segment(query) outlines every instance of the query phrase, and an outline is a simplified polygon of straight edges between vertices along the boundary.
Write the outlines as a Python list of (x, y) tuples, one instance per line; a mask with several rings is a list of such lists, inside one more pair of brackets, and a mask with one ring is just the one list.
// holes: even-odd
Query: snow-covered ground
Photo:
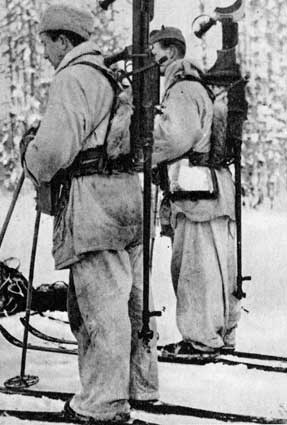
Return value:
[[(283, 198), (272, 211), (267, 206), (258, 211), (250, 210), (243, 210), (243, 274), (252, 275), (252, 281), (245, 284), (247, 296), (242, 302), (243, 310), (238, 332), (238, 349), (286, 356), (287, 349), (287, 201)], [(160, 388), (162, 400), (169, 402), (203, 409), (240, 414), (287, 418), (287, 378), (285, 374), (249, 370), (244, 366), (229, 366), (217, 364), (211, 364), (203, 366), (166, 364), (160, 363)], [(164, 309), (163, 315), (158, 321), (158, 325), (161, 344), (180, 339), (175, 323), (175, 301), (169, 274), (170, 248), (168, 239), (157, 237), (155, 245), (153, 280), (154, 295), (157, 309)], [(28, 276), (35, 212), (33, 197), (33, 192), (26, 183), (18, 201), (0, 252), (0, 260), (13, 256), (18, 257), (21, 261), (21, 271)], [(77, 356), (71, 356), (28, 351), (26, 372), (40, 377), (39, 384), (31, 388), (70, 392), (75, 391), (78, 385)], [(41, 222), (34, 281), (35, 285), (60, 280), (67, 280), (67, 272), (54, 272), (51, 254), (51, 217), (43, 216)], [(42, 410), (60, 410), (64, 402), (0, 394), (0, 408)], [(20, 373), (21, 350), (10, 345), (0, 335), (0, 386), (7, 379)], [(201, 418), (170, 416), (159, 416), (134, 411), (133, 416), (168, 425), (209, 424), (222, 423), (219, 421)], [(42, 318), (32, 316), (30, 322), (48, 334), (72, 338), (68, 325)], [(21, 339), (23, 335), (23, 329), (19, 321), (19, 316), (1, 319), (0, 322), (12, 333)], [(0, 223), (3, 223), (12, 195), (1, 192)], [(11, 418), (0, 418), (0, 424), (21, 424), (24, 422)], [(35, 337), (29, 336), (29, 342), (40, 343)]]

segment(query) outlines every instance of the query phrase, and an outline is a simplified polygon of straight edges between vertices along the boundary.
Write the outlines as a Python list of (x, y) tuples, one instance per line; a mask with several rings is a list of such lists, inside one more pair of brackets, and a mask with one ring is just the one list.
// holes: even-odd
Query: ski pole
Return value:
[(25, 177), (24, 171), (23, 171), (18, 182), (15, 190), (13, 196), (10, 206), (3, 224), (0, 235), (0, 247), (1, 247), (4, 237), (10, 221), (13, 212), (18, 198), (20, 192), (24, 181)]
[(23, 339), (23, 344), (21, 362), (20, 376), (13, 377), (3, 384), (8, 388), (25, 388), (35, 384), (39, 381), (39, 377), (29, 375), (25, 375), (26, 359), (27, 354), (28, 336), (28, 327), (30, 318), (32, 298), (33, 285), (35, 262), (36, 254), (38, 238), (40, 224), (41, 212), (36, 207), (36, 215), (34, 229), (33, 240), (31, 254), (29, 274), (28, 287), (27, 297), (26, 301), (25, 320), (25, 325)]
[(28, 326), (30, 318), (31, 308), (32, 296), (33, 284), (34, 274), (35, 262), (37, 246), (39, 230), (40, 225), (41, 211), (37, 210), (36, 212), (36, 216), (34, 230), (32, 249), (31, 255), (29, 275), (29, 280), (27, 298), (26, 302), (25, 321), (26, 325), (24, 331), (23, 344), (23, 348), (21, 366), (21, 371), (20, 375), (23, 379), (25, 371), (26, 355), (27, 351), (28, 331)]

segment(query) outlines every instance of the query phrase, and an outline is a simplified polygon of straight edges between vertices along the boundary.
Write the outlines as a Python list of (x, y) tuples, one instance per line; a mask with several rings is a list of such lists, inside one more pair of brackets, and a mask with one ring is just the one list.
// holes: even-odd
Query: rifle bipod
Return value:
[[(21, 362), (20, 375), (9, 379), (4, 383), (5, 387), (13, 389), (16, 388), (20, 389), (29, 387), (37, 383), (39, 380), (38, 376), (25, 375), (26, 359), (28, 343), (28, 327), (30, 318), (32, 297), (33, 285), (34, 272), (36, 253), (40, 222), (41, 214), (40, 210), (36, 210), (36, 215), (34, 229), (32, 248), (31, 252), (28, 285), (25, 314), (25, 323), (26, 325), (24, 329), (22, 352)], [(0, 238), (0, 247), (2, 243), (18, 198), (20, 192), (25, 178), (24, 172), (23, 171), (17, 185), (7, 214), (2, 227)]]

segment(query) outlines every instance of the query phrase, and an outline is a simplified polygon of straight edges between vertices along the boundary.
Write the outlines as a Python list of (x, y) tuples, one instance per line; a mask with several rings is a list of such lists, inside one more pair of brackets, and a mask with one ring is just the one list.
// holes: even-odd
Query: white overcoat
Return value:
[[(194, 151), (206, 153), (210, 151), (210, 130), (212, 118), (212, 103), (204, 87), (199, 82), (183, 81), (175, 84), (164, 98), (163, 102), (161, 106), (162, 114), (156, 116), (154, 134), (153, 164), (155, 164), (165, 161), (171, 161), (182, 156), (192, 148)], [(215, 170), (217, 176), (219, 195), (217, 199), (213, 200), (201, 200), (195, 201), (183, 200), (174, 202), (172, 207), (174, 212), (175, 217), (180, 211), (191, 221), (199, 222), (208, 221), (215, 218), (225, 216), (235, 219), (234, 198), (235, 200), (234, 184), (232, 180), (231, 173), (226, 169)], [(190, 75), (198, 77), (198, 72), (189, 60), (178, 60), (169, 65), (165, 77), (165, 88), (168, 88), (178, 73), (184, 71), (185, 75)], [(169, 168), (169, 174), (171, 181), (171, 187), (174, 183), (173, 178), (173, 164)]]
[[(86, 65), (66, 66), (72, 61), (90, 61), (104, 67), (102, 55), (90, 55), (90, 52), (98, 53), (94, 42), (85, 42), (75, 48), (65, 56), (57, 69), (50, 88), (47, 108), (36, 137), (29, 145), (25, 155), (25, 165), (26, 171), (36, 184), (50, 181), (60, 169), (68, 168), (79, 152), (104, 143), (113, 96), (113, 90), (107, 78), (98, 71)], [(120, 173), (108, 176), (96, 174), (73, 179), (68, 203), (63, 213), (54, 220), (53, 253), (57, 269), (68, 267), (75, 262), (85, 253), (98, 250), (121, 250), (132, 244), (139, 244), (142, 240), (142, 198), (139, 180), (137, 174)], [(86, 140), (89, 133), (100, 123), (101, 123), (94, 133)]]
[[(240, 315), (240, 304), (233, 294), (236, 288), (235, 237), (235, 200), (234, 185), (231, 174), (226, 167), (215, 171), (217, 177), (219, 194), (216, 199), (200, 200), (177, 200), (171, 203), (170, 222), (174, 231), (171, 266), (172, 280), (177, 299), (176, 321), (183, 340), (190, 342), (195, 348), (205, 352), (225, 346), (235, 347), (235, 331)], [(164, 97), (161, 107), (163, 113), (156, 118), (154, 133), (154, 147), (153, 160), (155, 164), (164, 161), (168, 162), (170, 184), (171, 188), (176, 187), (180, 168), (184, 166), (185, 159), (174, 161), (192, 149), (197, 152), (206, 153), (210, 151), (210, 141), (213, 106), (206, 90), (199, 81), (180, 81), (173, 85)], [(166, 70), (165, 89), (169, 87), (179, 73), (186, 75), (199, 76), (193, 62), (184, 59), (173, 62)]]
[[(78, 356), (81, 387), (70, 403), (74, 412), (100, 420), (111, 420), (129, 412), (128, 399), (145, 400), (158, 398), (158, 385), (156, 339), (157, 334), (154, 318), (150, 322), (155, 335), (148, 351), (139, 336), (142, 324), (143, 293), (142, 264), (142, 194), (138, 175), (129, 173), (112, 173), (111, 175), (97, 174), (73, 178), (68, 201), (63, 211), (54, 219), (53, 252), (57, 269), (70, 267), (72, 276), (68, 300), (68, 310), (71, 328), (78, 342)], [(58, 171), (71, 165), (80, 151), (100, 145), (104, 143), (113, 97), (113, 91), (107, 78), (98, 71), (87, 65), (67, 65), (76, 58), (103, 66), (103, 57), (96, 53), (96, 46), (89, 41), (76, 47), (65, 56), (57, 70), (50, 89), (48, 106), (35, 139), (29, 144), (25, 157), (25, 169), (36, 185), (50, 181)], [(96, 126), (97, 130), (87, 137)]]

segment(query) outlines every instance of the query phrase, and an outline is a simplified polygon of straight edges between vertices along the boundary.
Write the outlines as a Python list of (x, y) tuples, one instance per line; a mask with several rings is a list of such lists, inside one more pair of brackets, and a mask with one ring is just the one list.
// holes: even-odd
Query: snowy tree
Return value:
[(248, 185), (257, 190), (259, 189), (266, 193), (270, 181), (275, 179), (278, 186), (280, 177), (284, 174), (286, 179), (286, 139), (285, 132), (287, 99), (285, 95), (287, 87), (286, 74), (286, 33), (285, 29), (287, 20), (286, 3), (282, 0), (259, 0), (253, 0), (246, 5), (246, 16), (241, 26), (240, 41), (240, 55), (243, 72), (249, 72), (250, 78), (247, 88), (247, 96), (249, 107), (248, 120), (245, 125), (243, 151), (244, 177)]
[[(248, 119), (244, 127), (242, 152), (243, 160), (243, 180), (250, 186), (262, 185), (265, 192), (268, 180), (275, 177), (279, 181), (284, 175), (284, 183), (287, 184), (287, 152), (285, 138), (285, 130), (287, 99), (285, 95), (287, 86), (286, 74), (287, 64), (285, 59), (287, 47), (285, 31), (287, 17), (285, 0), (253, 0), (246, 2), (246, 17), (239, 22), (240, 33), (238, 51), (238, 56), (243, 75), (249, 73), (250, 79), (246, 89), (249, 106)], [(3, 172), (8, 186), (14, 183), (19, 171), (18, 144), (23, 131), (35, 120), (40, 119), (45, 106), (45, 100), (51, 74), (41, 55), (41, 46), (38, 39), (37, 26), (40, 11), (50, 0), (4, 0), (6, 11), (1, 33), (1, 45), (7, 46), (4, 52), (4, 60), (1, 71), (6, 76), (10, 91), (10, 115), (2, 124), (0, 132), (0, 180), (3, 180)], [(124, 37), (130, 37), (130, 27), (128, 32), (122, 21), (119, 26), (114, 24), (118, 12), (113, 7), (107, 12), (102, 11), (96, 1), (86, 0), (95, 17), (95, 36), (102, 51), (106, 54), (126, 44)], [(209, 13), (217, 4), (217, 0), (197, 0), (194, 6), (198, 14)], [(202, 63), (207, 67), (209, 56), (206, 40), (202, 40)], [(126, 14), (131, 14), (131, 0), (115, 1), (115, 5), (121, 4)], [(170, 7), (174, 7), (174, 2), (170, 1)]]
[[(35, 0), (5, 0), (5, 17), (2, 25), (1, 44), (7, 46), (3, 53), (1, 73), (2, 71), (9, 85), (10, 101), (9, 116), (1, 123), (0, 134), (0, 178), (8, 188), (13, 188), (21, 169), (19, 158), (19, 143), (23, 134), (30, 126), (39, 122), (44, 111), (50, 79), (52, 74), (50, 67), (43, 59), (42, 48), (37, 31), (40, 13), (50, 1), (39, 2)], [(97, 41), (100, 50), (105, 54), (112, 52), (122, 45), (124, 36), (117, 31), (114, 24), (116, 12), (112, 7), (108, 12), (102, 10), (97, 2), (90, 1), (86, 3), (95, 17), (95, 23), (94, 36)]]

